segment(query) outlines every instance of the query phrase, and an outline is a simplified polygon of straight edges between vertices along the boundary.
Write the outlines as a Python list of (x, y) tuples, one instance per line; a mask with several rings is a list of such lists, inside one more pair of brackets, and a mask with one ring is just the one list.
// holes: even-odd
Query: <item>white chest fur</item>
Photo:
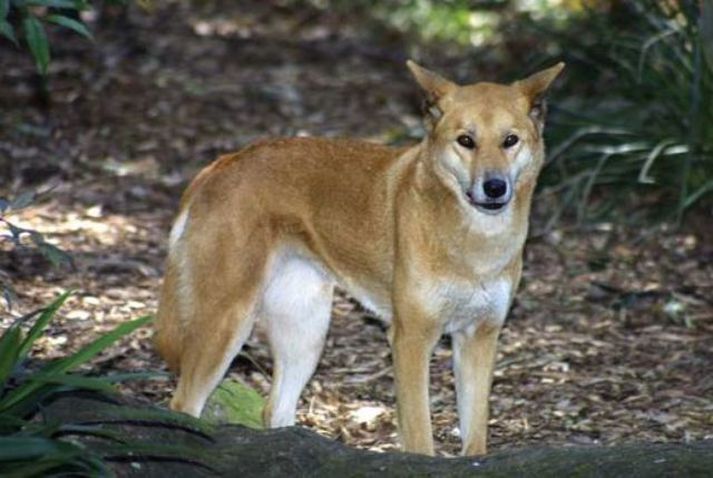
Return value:
[[(418, 284), (419, 292), (418, 296), (425, 310), (433, 317), (441, 322), (444, 333), (452, 334), (461, 331), (473, 331), (478, 324), (487, 321), (497, 326), (503, 325), (510, 307), (512, 294), (512, 282), (504, 277), (489, 281), (485, 281), (475, 285), (469, 284), (455, 284), (451, 281), (425, 281)], [(392, 312), (390, 306), (362, 290), (347, 287), (348, 292), (356, 297), (362, 305), (378, 315), (381, 320), (388, 324), (392, 319)]]
[(444, 322), (444, 331), (449, 334), (470, 329), (485, 321), (491, 322), (495, 325), (502, 325), (507, 315), (510, 305), (512, 293), (512, 283), (505, 278), (501, 278), (485, 282), (469, 287), (446, 287), (441, 298), (441, 318)]

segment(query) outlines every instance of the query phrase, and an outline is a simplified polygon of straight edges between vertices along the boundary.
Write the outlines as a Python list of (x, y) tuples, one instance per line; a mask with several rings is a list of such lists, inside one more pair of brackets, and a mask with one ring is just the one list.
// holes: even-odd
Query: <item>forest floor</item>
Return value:
[[(11, 195), (29, 188), (53, 186), (36, 204), (9, 218), (19, 225), (35, 229), (73, 256), (77, 270), (56, 269), (32, 249), (1, 253), (0, 268), (9, 272), (19, 297), (10, 312), (4, 312), (3, 325), (19, 314), (47, 304), (62, 290), (77, 290), (33, 354), (42, 359), (62, 356), (120, 323), (155, 311), (168, 233), (181, 191), (193, 175), (219, 154), (235, 150), (260, 137), (294, 135), (349, 136), (384, 142), (408, 142), (419, 134), (419, 94), (402, 63), (408, 49), (395, 38), (389, 44), (371, 42), (359, 27), (319, 10), (299, 14), (268, 2), (209, 2), (200, 7), (168, 2), (152, 12), (132, 11), (129, 16), (108, 15), (97, 29), (94, 44), (52, 30), (51, 108), (37, 106), (30, 57), (0, 42), (0, 161), (4, 193)], [(634, 441), (688, 441), (713, 437), (713, 228), (710, 221), (692, 221), (680, 230), (665, 226), (633, 229), (611, 223), (579, 229), (563, 224), (543, 231), (547, 215), (536, 197), (532, 236), (526, 248), (523, 282), (501, 337), (491, 403), (491, 450), (531, 445), (612, 444)], [(394, 450), (397, 442), (391, 362), (384, 331), (377, 320), (341, 292), (335, 300), (333, 320), (323, 358), (301, 401), (299, 423), (348, 444), (376, 450)], [(459, 449), (449, 342), (444, 337), (432, 361), (431, 403), (439, 453), (449, 455)], [(94, 361), (92, 372), (165, 370), (143, 329)], [(228, 374), (265, 394), (269, 388), (271, 364), (265, 342), (256, 335)], [(166, 401), (175, 383), (170, 379), (127, 384), (126, 391), (156, 403)]]

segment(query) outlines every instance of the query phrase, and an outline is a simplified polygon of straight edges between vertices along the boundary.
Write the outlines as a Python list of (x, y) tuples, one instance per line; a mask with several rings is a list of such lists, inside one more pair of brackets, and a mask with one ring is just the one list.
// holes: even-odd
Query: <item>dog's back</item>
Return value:
[[(173, 371), (181, 371), (180, 357), (191, 317), (190, 306), (185, 296), (189, 294), (186, 259), (186, 236), (189, 228), (196, 230), (196, 234), (209, 234), (211, 229), (203, 220), (218, 217), (228, 218), (249, 204), (262, 221), (269, 220), (271, 228), (286, 242), (293, 238), (314, 255), (323, 254), (334, 270), (368, 267), (354, 250), (390, 247), (382, 226), (371, 218), (385, 215), (388, 210), (384, 174), (407, 148), (395, 148), (364, 141), (344, 139), (290, 138), (259, 141), (234, 154), (223, 156), (201, 170), (184, 192), (179, 213), (172, 228), (161, 299), (156, 319), (154, 341), (158, 351)], [(319, 231), (330, 230), (329, 237)], [(372, 268), (382, 268), (383, 264), (375, 264)], [(343, 187), (345, 180), (351, 187)]]

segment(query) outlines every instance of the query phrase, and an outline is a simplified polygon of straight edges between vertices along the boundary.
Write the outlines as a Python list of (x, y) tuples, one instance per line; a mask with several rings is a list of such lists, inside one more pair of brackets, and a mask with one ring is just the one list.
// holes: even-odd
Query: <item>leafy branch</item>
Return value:
[[(72, 257), (67, 253), (53, 244), (47, 242), (43, 234), (35, 230), (19, 226), (8, 219), (8, 215), (25, 208), (32, 204), (37, 199), (37, 194), (33, 191), (26, 191), (11, 200), (0, 196), (0, 241), (9, 241), (14, 248), (34, 248), (39, 252), (56, 267), (67, 265), (75, 270), (75, 266)], [(0, 269), (0, 289), (9, 308), (16, 296), (7, 273)]]
[(92, 8), (88, 0), (0, 0), (0, 34), (20, 48), (17, 30), (21, 31), (20, 38), (23, 38), (34, 60), (38, 73), (44, 77), (47, 73), (51, 57), (49, 40), (46, 33), (44, 24), (49, 23), (55, 24), (75, 32), (92, 41), (93, 36), (81, 18), (81, 12)]

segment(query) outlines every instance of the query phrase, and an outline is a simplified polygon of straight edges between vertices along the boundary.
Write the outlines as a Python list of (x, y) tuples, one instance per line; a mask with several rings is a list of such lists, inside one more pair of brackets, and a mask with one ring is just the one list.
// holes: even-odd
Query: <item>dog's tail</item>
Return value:
[(159, 305), (155, 323), (154, 343), (159, 353), (172, 371), (179, 372), (185, 332), (185, 325), (188, 320), (189, 311), (184, 309), (188, 302), (186, 295), (190, 293), (189, 286), (186, 282), (189, 278), (188, 264), (184, 249), (184, 237), (188, 219), (188, 208), (184, 208), (176, 220), (171, 231), (169, 243), (169, 251)]

